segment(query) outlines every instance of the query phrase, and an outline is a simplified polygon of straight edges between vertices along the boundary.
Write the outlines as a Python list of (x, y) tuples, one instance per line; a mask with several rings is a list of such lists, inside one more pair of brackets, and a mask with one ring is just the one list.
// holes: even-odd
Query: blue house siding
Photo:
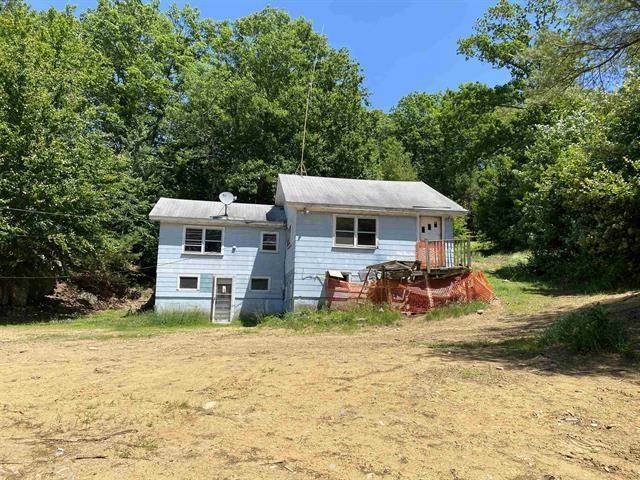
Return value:
[(316, 305), (325, 295), (323, 291), (326, 270), (336, 270), (356, 275), (368, 265), (393, 259), (402, 260), (414, 260), (417, 235), (417, 218), (410, 216), (378, 216), (378, 249), (368, 249), (345, 248), (333, 246), (333, 213), (297, 213), (293, 299), (295, 306), (308, 305)]
[[(233, 300), (235, 316), (257, 313), (267, 313), (280, 312), (283, 308), (285, 251), (286, 247), (285, 230), (265, 227), (225, 226), (223, 252), (222, 256), (190, 254), (182, 253), (183, 234), (184, 224), (163, 223), (160, 226), (156, 288), (156, 306), (157, 310), (170, 309), (198, 309), (209, 313), (211, 308), (212, 289), (214, 277), (233, 278)], [(278, 253), (260, 252), (261, 231), (279, 231)], [(199, 275), (200, 283), (198, 291), (177, 290), (178, 278), (180, 274), (190, 274)], [(270, 290), (266, 292), (249, 291), (249, 281), (251, 276), (270, 277)]]

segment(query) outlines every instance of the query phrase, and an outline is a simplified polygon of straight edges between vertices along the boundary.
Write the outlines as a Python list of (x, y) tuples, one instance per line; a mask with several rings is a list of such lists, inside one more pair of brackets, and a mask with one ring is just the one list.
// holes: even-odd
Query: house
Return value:
[(275, 205), (232, 203), (225, 214), (225, 205), (219, 202), (160, 198), (150, 213), (150, 219), (160, 223), (156, 293), (156, 309), (199, 309), (209, 313), (213, 321), (226, 322), (238, 316), (280, 312), (305, 306), (322, 304), (325, 274), (338, 272), (346, 279), (355, 278), (369, 265), (391, 260), (416, 261), (416, 245), (419, 240), (437, 241), (453, 239), (453, 218), (468, 213), (462, 207), (422, 182), (363, 180), (280, 174), (278, 178)]

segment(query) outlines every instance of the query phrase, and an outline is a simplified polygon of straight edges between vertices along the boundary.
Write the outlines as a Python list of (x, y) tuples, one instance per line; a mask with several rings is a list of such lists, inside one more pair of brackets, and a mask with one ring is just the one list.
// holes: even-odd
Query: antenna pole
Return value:
[[(304, 155), (306, 143), (306, 133), (309, 109), (313, 84), (315, 78), (315, 74), (319, 51), (319, 46), (318, 46), (312, 67), (311, 78), (307, 94), (303, 130), (301, 152), (301, 156), (300, 163), (296, 171), (296, 174), (303, 176), (307, 175), (306, 167), (304, 163)], [(323, 24), (321, 31), (322, 36), (324, 29), (324, 25)]]

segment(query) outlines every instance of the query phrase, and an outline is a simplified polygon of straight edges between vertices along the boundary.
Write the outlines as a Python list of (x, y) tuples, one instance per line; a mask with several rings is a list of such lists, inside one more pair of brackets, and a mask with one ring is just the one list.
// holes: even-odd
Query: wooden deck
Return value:
[(420, 269), (430, 274), (447, 274), (453, 271), (466, 270), (471, 269), (471, 247), (469, 239), (457, 239), (453, 240), (438, 240), (434, 241), (422, 240), (418, 241), (416, 245), (416, 258), (420, 265)]

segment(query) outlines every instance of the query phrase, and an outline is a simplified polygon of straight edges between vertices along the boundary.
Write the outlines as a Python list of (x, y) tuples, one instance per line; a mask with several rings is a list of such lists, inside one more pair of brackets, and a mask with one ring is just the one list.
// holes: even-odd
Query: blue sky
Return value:
[[(246, 0), (192, 0), (188, 2), (177, 1), (178, 6), (187, 3), (199, 9), (202, 15), (216, 19), (232, 19), (252, 13), (268, 5), (286, 10), (294, 17), (302, 16), (310, 20), (318, 32), (322, 29), (333, 47), (348, 49), (355, 60), (361, 64), (372, 107), (389, 110), (405, 95), (414, 91), (436, 92), (448, 88), (455, 88), (462, 82), (478, 81), (493, 85), (505, 82), (509, 78), (506, 71), (493, 69), (490, 65), (464, 58), (456, 53), (458, 39), (470, 34), (475, 20), (498, 0)], [(61, 7), (68, 3), (76, 5), (81, 12), (95, 5), (95, 0), (33, 0), (30, 4), (36, 8)], [(166, 6), (173, 2), (162, 0), (161, 5)]]

